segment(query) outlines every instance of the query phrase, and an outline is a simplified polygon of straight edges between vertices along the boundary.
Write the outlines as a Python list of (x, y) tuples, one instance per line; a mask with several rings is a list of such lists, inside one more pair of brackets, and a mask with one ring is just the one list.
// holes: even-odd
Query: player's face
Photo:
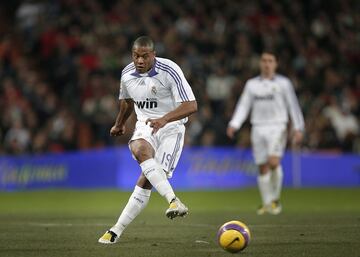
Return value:
[(155, 57), (155, 53), (151, 48), (147, 47), (134, 47), (132, 50), (132, 58), (135, 65), (136, 69), (139, 73), (144, 73), (150, 70), (152, 67), (154, 63)]
[(276, 70), (277, 66), (277, 62), (275, 56), (271, 54), (267, 53), (263, 53), (261, 56), (260, 62), (260, 66), (261, 74), (268, 77), (269, 76), (273, 76)]

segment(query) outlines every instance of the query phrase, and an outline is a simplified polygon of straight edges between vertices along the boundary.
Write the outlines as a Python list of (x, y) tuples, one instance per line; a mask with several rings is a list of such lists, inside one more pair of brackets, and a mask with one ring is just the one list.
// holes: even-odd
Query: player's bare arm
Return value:
[(168, 113), (162, 117), (161, 118), (153, 119), (147, 119), (146, 124), (150, 124), (151, 125), (149, 126), (153, 128), (152, 134), (156, 133), (160, 128), (164, 127), (167, 123), (178, 120), (182, 119), (189, 116), (197, 111), (197, 103), (194, 99), (194, 101), (191, 101), (183, 102), (174, 110)]
[(228, 126), (227, 129), (226, 133), (229, 138), (232, 139), (233, 139), (235, 134), (237, 130), (237, 129), (234, 128), (230, 126)]
[(127, 120), (133, 111), (134, 110), (133, 101), (130, 99), (121, 99), (119, 104), (120, 108), (120, 110), (117, 116), (114, 126), (111, 128), (110, 133), (111, 136), (120, 136), (124, 134), (125, 132), (125, 124)]
[(292, 142), (294, 146), (298, 146), (302, 143), (303, 139), (303, 132), (300, 130), (295, 130), (293, 134)]

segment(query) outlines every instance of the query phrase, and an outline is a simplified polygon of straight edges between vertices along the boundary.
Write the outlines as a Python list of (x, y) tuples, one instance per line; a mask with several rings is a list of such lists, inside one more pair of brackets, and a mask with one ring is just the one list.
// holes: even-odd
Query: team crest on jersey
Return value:
[(157, 90), (155, 86), (152, 86), (151, 91), (152, 94), (156, 95), (157, 94)]

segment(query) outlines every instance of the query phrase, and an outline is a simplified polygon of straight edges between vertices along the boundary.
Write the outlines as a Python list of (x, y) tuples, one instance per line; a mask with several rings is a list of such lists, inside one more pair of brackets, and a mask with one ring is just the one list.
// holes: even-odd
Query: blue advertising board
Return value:
[[(141, 171), (139, 166), (132, 157), (127, 147), (59, 154), (32, 155), (26, 156), (0, 156), (0, 191), (11, 191), (32, 189), (59, 188), (92, 189), (101, 188), (117, 188), (123, 190), (132, 190)], [(225, 148), (185, 148), (170, 183), (178, 190), (228, 189), (256, 186), (257, 167), (253, 163), (251, 151), (245, 149)], [(282, 163), (284, 171), (284, 185), (288, 187), (294, 186), (313, 187), (325, 186), (332, 187), (360, 187), (360, 155), (337, 155), (306, 153), (300, 154), (287, 152), (284, 157)]]
[(10, 191), (17, 190), (51, 188), (99, 188), (116, 187), (117, 167), (116, 150), (104, 150), (100, 151), (80, 152), (61, 154), (54, 154), (14, 157), (0, 157), (0, 190)]

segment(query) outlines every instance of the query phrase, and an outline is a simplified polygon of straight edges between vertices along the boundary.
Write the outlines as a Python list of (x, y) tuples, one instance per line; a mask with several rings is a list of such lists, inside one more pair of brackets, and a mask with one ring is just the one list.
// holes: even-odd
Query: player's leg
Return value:
[(269, 159), (268, 163), (271, 175), (271, 180), (273, 191), (273, 196), (272, 203), (270, 211), (271, 214), (278, 214), (282, 211), (282, 207), (280, 201), (281, 192), (282, 188), (283, 180), (283, 172), (282, 167), (280, 163), (281, 159), (277, 156), (270, 156)]
[(285, 125), (281, 125), (277, 126), (273, 126), (268, 132), (267, 138), (269, 147), (269, 152), (268, 163), (269, 169), (271, 172), (271, 182), (273, 190), (273, 196), (272, 203), (270, 211), (271, 214), (279, 214), (282, 210), (280, 202), (280, 197), (282, 188), (283, 178), (283, 172), (281, 164), (281, 158), (283, 154), (286, 144), (286, 129)]
[(270, 177), (269, 168), (267, 164), (267, 154), (268, 154), (266, 141), (263, 136), (262, 129), (258, 127), (253, 127), (251, 131), (252, 150), (255, 162), (258, 166), (259, 171), (257, 179), (258, 186), (262, 202), (261, 206), (258, 208), (257, 213), (260, 215), (266, 213), (268, 206), (270, 206), (272, 198), (272, 191)]
[(134, 190), (121, 214), (118, 219), (115, 225), (102, 236), (99, 240), (100, 243), (108, 244), (112, 244), (117, 242), (125, 229), (141, 212), (147, 205), (149, 201), (151, 193), (152, 186), (145, 176), (141, 173), (139, 177), (136, 185)]
[(280, 199), (282, 186), (283, 180), (283, 171), (282, 166), (280, 162), (281, 161), (280, 157), (276, 156), (270, 156), (268, 161), (269, 167), (271, 171), (271, 178), (274, 190), (274, 199), (271, 200), (275, 201), (279, 201)]
[[(171, 179), (173, 171), (176, 167), (178, 162), (181, 155), (182, 150), (184, 141), (185, 127), (182, 125), (174, 125), (164, 129), (166, 130), (159, 131), (158, 140), (160, 143), (155, 155), (155, 158), (166, 173), (167, 177)], [(177, 196), (173, 202), (171, 202), (169, 207), (165, 213), (168, 218), (172, 219), (179, 216), (184, 216), (188, 214), (188, 208), (182, 203)]]
[(130, 143), (130, 148), (133, 155), (140, 165), (144, 175), (154, 188), (158, 191), (160, 195), (164, 197), (169, 203), (176, 198), (173, 190), (169, 182), (166, 177), (165, 173), (157, 162), (154, 158), (155, 152), (153, 148), (150, 143), (145, 140), (146, 139), (139, 139), (135, 140)]
[(259, 174), (257, 178), (258, 185), (260, 194), (262, 201), (262, 205), (258, 208), (257, 213), (257, 214), (261, 215), (266, 213), (270, 207), (271, 206), (272, 198), (272, 194), (271, 175), (269, 171), (268, 165), (265, 163), (266, 164), (261, 164), (257, 167), (259, 167)]

